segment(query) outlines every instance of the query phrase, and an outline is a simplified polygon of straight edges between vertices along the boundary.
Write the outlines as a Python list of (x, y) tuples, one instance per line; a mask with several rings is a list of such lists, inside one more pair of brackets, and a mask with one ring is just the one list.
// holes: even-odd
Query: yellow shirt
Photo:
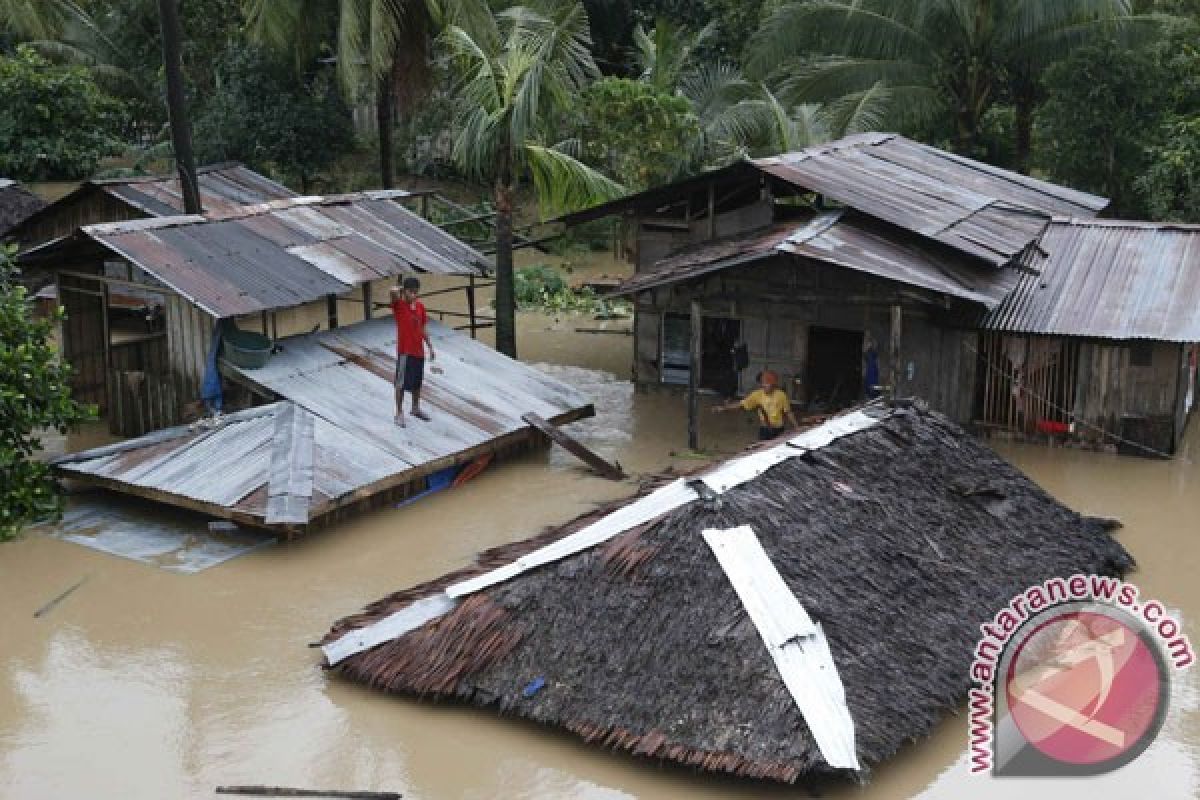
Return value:
[(785, 392), (778, 388), (768, 394), (760, 388), (748, 395), (741, 403), (742, 408), (748, 411), (761, 410), (765, 416), (769, 427), (778, 428), (784, 426), (785, 415), (790, 409), (790, 402)]

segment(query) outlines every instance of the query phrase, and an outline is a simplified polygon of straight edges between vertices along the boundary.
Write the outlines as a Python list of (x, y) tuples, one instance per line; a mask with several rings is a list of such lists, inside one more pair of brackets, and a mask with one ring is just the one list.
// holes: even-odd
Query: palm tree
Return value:
[(302, 69), (310, 64), (324, 40), (330, 36), (329, 24), (336, 20), (336, 47), (338, 70), (345, 92), (354, 98), (369, 86), (375, 93), (382, 187), (390, 189), (394, 185), (393, 134), (396, 111), (405, 112), (426, 95), (431, 85), (431, 43), (436, 32), (451, 24), (473, 29), (490, 17), (486, 0), (272, 0), (245, 0), (246, 25), (252, 37), (281, 51), (293, 53)]
[(516, 357), (515, 309), (513, 265), (513, 220), (515, 187), (522, 176), (531, 175), (543, 212), (578, 208), (622, 195), (624, 188), (576, 160), (577, 142), (548, 143), (558, 116), (571, 107), (577, 94), (600, 73), (591, 56), (587, 14), (579, 0), (546, 0), (533, 5), (513, 7), (497, 14), (490, 25), (480, 26), (474, 33), (453, 25), (440, 37), (457, 80), (457, 93), (461, 106), (453, 154), (460, 168), (473, 179), (492, 182), (496, 215), (496, 348), (511, 357)]
[(9, 32), (23, 39), (52, 39), (60, 32), (64, 24), (70, 19), (81, 16), (86, 17), (86, 13), (73, 0), (0, 0), (0, 33)]
[(954, 121), (956, 148), (966, 154), (977, 150), (983, 115), (998, 102), (1009, 101), (1017, 107), (1017, 166), (1026, 168), (1038, 77), (1046, 66), (1063, 57), (1074, 47), (1099, 35), (1152, 29), (1153, 19), (1133, 16), (1130, 0), (792, 0), (781, 5), (768, 17), (751, 41), (747, 61), (753, 75), (782, 75), (781, 92), (794, 102), (823, 102), (864, 93), (879, 85), (885, 87), (890, 102), (889, 123), (898, 126), (926, 124), (949, 113)]

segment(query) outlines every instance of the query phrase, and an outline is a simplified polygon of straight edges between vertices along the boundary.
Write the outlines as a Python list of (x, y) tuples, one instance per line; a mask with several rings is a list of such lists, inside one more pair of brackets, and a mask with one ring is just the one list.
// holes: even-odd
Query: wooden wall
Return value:
[(742, 320), (742, 337), (749, 350), (749, 366), (741, 373), (739, 390), (744, 393), (752, 389), (755, 376), (765, 368), (777, 371), (797, 404), (806, 402), (803, 385), (797, 386), (794, 379), (805, 381), (810, 328), (816, 326), (862, 332), (865, 346), (875, 345), (880, 371), (880, 383), (889, 384), (892, 376), (891, 339), (892, 306), (899, 304), (902, 309), (900, 357), (897, 363), (898, 395), (920, 397), (958, 422), (970, 422), (975, 384), (977, 334), (973, 329), (952, 324), (947, 314), (898, 284), (852, 271), (785, 256), (758, 265), (731, 269), (690, 284), (661, 287), (638, 294), (635, 304), (634, 380), (641, 386), (661, 385), (660, 361), (662, 321), (665, 313), (688, 314), (692, 299), (699, 300), (706, 316), (723, 316)]
[(74, 233), (83, 225), (147, 218), (145, 213), (97, 189), (90, 189), (71, 201), (57, 203), (52, 211), (41, 218), (33, 221), (22, 231), (18, 244), (22, 250)]
[(687, 221), (681, 220), (671, 221), (648, 218), (641, 218), (636, 221), (637, 232), (634, 259), (636, 273), (646, 271), (657, 261), (685, 246), (700, 243), (710, 238), (723, 238), (769, 225), (774, 217), (772, 202), (767, 199), (715, 215), (715, 236), (710, 237), (710, 227), (706, 213)]

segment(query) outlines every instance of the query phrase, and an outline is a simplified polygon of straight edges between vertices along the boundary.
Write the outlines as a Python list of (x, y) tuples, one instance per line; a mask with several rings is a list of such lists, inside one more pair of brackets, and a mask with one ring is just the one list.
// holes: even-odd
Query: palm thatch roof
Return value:
[(11, 180), (0, 178), (0, 237), (19, 224), (31, 215), (47, 205), (43, 200), (19, 184)]
[[(390, 692), (463, 701), (557, 726), (602, 746), (711, 771), (789, 782), (836, 770), (830, 766), (759, 633), (701, 532), (750, 525), (779, 575), (825, 636), (844, 689), (859, 765), (874, 765), (925, 734), (963, 699), (969, 687), (969, 664), (981, 625), (1020, 591), (1045, 579), (1082, 572), (1122, 575), (1133, 567), (1132, 557), (1111, 537), (1105, 524), (1072, 511), (941, 415), (906, 404), (879, 411), (871, 424), (829, 433), (818, 429), (682, 481), (696, 490), (682, 505), (640, 525), (629, 511), (674, 490), (669, 482), (641, 498), (597, 511), (528, 541), (485, 552), (474, 567), (389, 596), (333, 626), (325, 640), (325, 651), (343, 676)], [(634, 527), (564, 557), (564, 548), (616, 518)], [(400, 635), (371, 647), (368, 633), (399, 621), (415, 613)], [(361, 653), (329, 655), (358, 636)]]

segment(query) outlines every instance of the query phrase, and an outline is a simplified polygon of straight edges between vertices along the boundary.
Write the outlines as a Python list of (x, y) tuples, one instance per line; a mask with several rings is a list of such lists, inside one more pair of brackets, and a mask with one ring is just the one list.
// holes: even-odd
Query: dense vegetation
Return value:
[(67, 382), (68, 371), (56, 358), (50, 343), (51, 320), (33, 320), (25, 289), (18, 281), (11, 248), (0, 247), (0, 541), (12, 538), (25, 525), (39, 518), (57, 513), (61, 502), (46, 464), (33, 458), (41, 445), (39, 433), (48, 428), (65, 433), (67, 428), (87, 418), (93, 412), (72, 402)]

